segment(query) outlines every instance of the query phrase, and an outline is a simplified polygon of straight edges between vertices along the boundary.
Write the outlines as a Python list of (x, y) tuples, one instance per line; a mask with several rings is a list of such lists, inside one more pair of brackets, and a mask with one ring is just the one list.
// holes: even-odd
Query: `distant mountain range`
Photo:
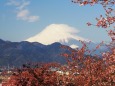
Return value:
[[(17, 66), (19, 66), (28, 62), (58, 62), (64, 64), (66, 61), (64, 56), (63, 58), (60, 54), (67, 52), (70, 52), (66, 49), (61, 48), (61, 45), (63, 45), (57, 42), (54, 43), (49, 45), (44, 45), (40, 43), (36, 42), (29, 42), (25, 41), (19, 42), (15, 42), (5, 41), (0, 39), (0, 66), (5, 66), (9, 65), (14, 66), (12, 65)], [(99, 50), (98, 50), (97, 54), (98, 53), (101, 51), (106, 51), (105, 48), (103, 48)], [(93, 44), (89, 44), (91, 45), (89, 47), (95, 46)], [(79, 46), (81, 46), (80, 44)]]
[(13, 65), (11, 66), (15, 65), (13, 66), (18, 66), (28, 62), (59, 62), (63, 64), (64, 62), (65, 64), (65, 58), (60, 55), (61, 54), (65, 52), (68, 52), (68, 50), (64, 49), (61, 48), (61, 44), (59, 43), (54, 43), (50, 45), (44, 45), (37, 42), (29, 43), (31, 42), (24, 41), (20, 42), (16, 42), (4, 41), (0, 39), (0, 66)]

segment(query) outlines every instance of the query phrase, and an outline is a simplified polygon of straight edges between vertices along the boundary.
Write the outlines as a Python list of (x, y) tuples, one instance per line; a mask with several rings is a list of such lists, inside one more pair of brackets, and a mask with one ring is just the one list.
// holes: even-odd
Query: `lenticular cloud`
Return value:
[(52, 24), (48, 26), (43, 30), (43, 31), (34, 36), (27, 39), (26, 41), (33, 42), (38, 42), (46, 45), (51, 44), (55, 42), (59, 42), (63, 44), (66, 43), (70, 42), (68, 41), (72, 39), (78, 40), (85, 41), (87, 40), (83, 38), (76, 35), (79, 31), (73, 27), (69, 26), (65, 24)]

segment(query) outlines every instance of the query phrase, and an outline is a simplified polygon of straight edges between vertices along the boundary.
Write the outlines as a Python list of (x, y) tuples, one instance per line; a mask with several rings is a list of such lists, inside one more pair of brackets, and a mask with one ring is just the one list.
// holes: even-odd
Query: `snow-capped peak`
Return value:
[(76, 41), (80, 40), (83, 41), (87, 41), (87, 39), (85, 39), (76, 35), (79, 31), (73, 27), (69, 26), (65, 24), (52, 24), (48, 26), (42, 31), (36, 35), (27, 39), (26, 41), (33, 42), (37, 42), (41, 43), (45, 45), (47, 45), (51, 44), (55, 42), (59, 42), (63, 44), (66, 43), (67, 43), (71, 40), (70, 39), (78, 40)]

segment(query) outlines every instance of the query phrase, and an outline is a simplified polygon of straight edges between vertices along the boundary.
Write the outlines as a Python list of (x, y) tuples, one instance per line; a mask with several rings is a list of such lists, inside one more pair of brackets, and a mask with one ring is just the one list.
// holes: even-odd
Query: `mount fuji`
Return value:
[(26, 41), (33, 42), (37, 42), (41, 43), (45, 45), (47, 45), (51, 44), (55, 42), (58, 42), (62, 44), (67, 45), (73, 48), (76, 48), (80, 46), (80, 42), (78, 41), (82, 41), (89, 42), (89, 40), (82, 37), (76, 35), (79, 31), (73, 27), (69, 26), (65, 24), (52, 24), (48, 26), (43, 30), (43, 31), (34, 36), (27, 39)]
[[(62, 44), (63, 45), (71, 46), (69, 47), (76, 49), (74, 48), (78, 48), (82, 47), (82, 45), (80, 41), (82, 41), (86, 43), (87, 45), (88, 43), (88, 47), (90, 51), (91, 50), (95, 48), (99, 43), (97, 43), (91, 42), (91, 40), (81, 37), (77, 35), (79, 32), (80, 31), (75, 28), (71, 26), (64, 24), (52, 24), (48, 26), (45, 28), (45, 29), (36, 35), (27, 39), (26, 41), (31, 42), (38, 42), (45, 45), (49, 45), (53, 43), (58, 42)], [(104, 46), (102, 46), (101, 45), (100, 50), (96, 50), (99, 51), (95, 53), (98, 53), (102, 52), (108, 49)]]

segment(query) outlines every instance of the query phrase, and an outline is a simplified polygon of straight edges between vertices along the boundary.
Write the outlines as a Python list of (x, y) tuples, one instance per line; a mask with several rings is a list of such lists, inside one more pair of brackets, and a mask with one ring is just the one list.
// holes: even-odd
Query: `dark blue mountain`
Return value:
[(63, 49), (61, 48), (61, 44), (59, 43), (54, 43), (50, 45), (46, 45), (48, 46), (39, 43), (37, 42), (29, 43), (31, 42), (24, 41), (20, 42), (16, 42), (4, 41), (0, 39), (0, 66), (7, 66), (8, 64), (14, 66), (12, 65), (17, 66), (19, 66), (28, 62), (57, 62), (62, 63), (62, 64), (66, 62), (64, 57), (61, 56), (60, 54), (61, 54), (68, 51), (69, 50)]
[[(66, 49), (61, 48), (62, 44), (61, 44), (57, 42), (50, 45), (44, 45), (40, 43), (36, 42), (29, 42), (25, 41), (19, 42), (15, 42), (5, 41), (0, 39), (0, 66), (5, 66), (9, 65), (14, 66), (19, 66), (26, 63), (31, 62), (46, 62), (44, 63), (49, 62), (58, 62), (62, 64), (65, 64), (66, 61), (64, 56), (63, 58), (60, 54), (62, 54), (66, 52), (70, 52)], [(106, 46), (102, 46), (101, 48), (96, 51), (92, 54), (93, 56), (96, 52), (96, 54), (100, 54), (100, 52), (108, 51), (106, 50), (108, 49), (104, 47)], [(93, 48), (94, 46), (94, 49), (97, 44), (90, 43), (92, 44), (88, 45), (89, 49), (93, 49)], [(79, 46), (83, 46), (80, 44), (79, 42)]]

